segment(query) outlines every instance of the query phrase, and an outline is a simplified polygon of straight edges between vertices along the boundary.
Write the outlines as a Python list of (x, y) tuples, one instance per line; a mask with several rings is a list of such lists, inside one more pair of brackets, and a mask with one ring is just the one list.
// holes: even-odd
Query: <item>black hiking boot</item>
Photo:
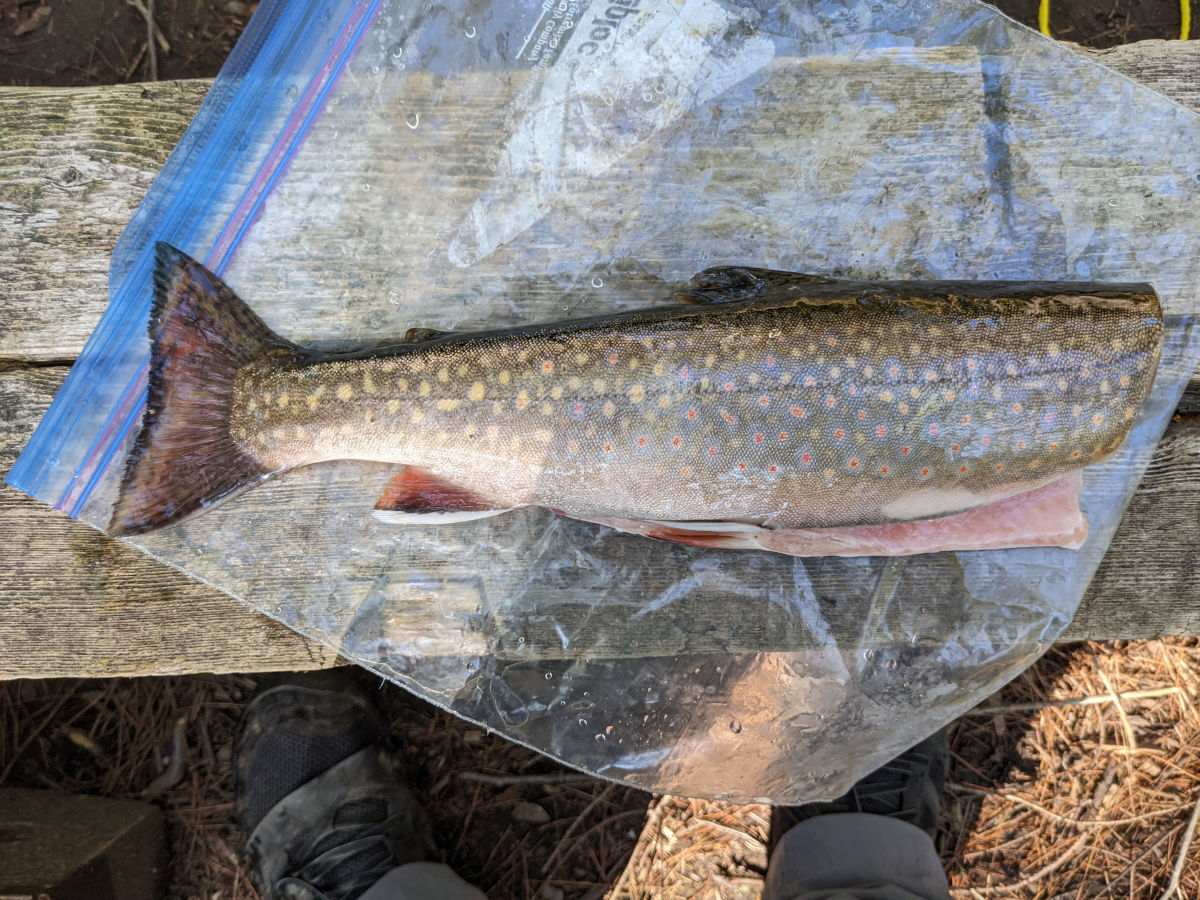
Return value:
[(918, 827), (933, 837), (936, 831), (949, 759), (948, 729), (942, 729), (856, 782), (847, 793), (832, 801), (773, 807), (770, 830), (770, 847), (771, 851), (788, 830), (801, 822), (819, 815), (846, 813), (869, 813), (902, 820)]
[(433, 845), (426, 815), (406, 785), (398, 763), (386, 747), (387, 727), (380, 714), (348, 672), (337, 671), (300, 675), (260, 693), (245, 709), (235, 747), (236, 815), (245, 839), (245, 851), (256, 887), (266, 898), (299, 898), (303, 900), (354, 900), (393, 867), (424, 859)]

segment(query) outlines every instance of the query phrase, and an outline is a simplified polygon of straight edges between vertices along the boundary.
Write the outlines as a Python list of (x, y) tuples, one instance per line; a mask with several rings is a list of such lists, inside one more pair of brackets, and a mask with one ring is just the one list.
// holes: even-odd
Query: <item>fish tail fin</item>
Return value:
[(180, 250), (161, 242), (156, 245), (154, 293), (149, 324), (151, 348), (147, 399), (141, 429), (127, 458), (125, 473), (108, 532), (114, 535), (142, 534), (170, 524), (267, 478), (273, 472), (235, 442), (229, 429), (238, 371), (249, 362), (275, 350), (302, 356), (304, 351), (278, 337), (220, 278)]

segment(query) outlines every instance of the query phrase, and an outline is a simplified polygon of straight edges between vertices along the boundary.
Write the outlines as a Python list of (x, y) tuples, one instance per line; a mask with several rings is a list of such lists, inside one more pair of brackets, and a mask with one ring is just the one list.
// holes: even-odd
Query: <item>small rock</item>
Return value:
[(513, 817), (519, 821), (535, 825), (545, 824), (550, 821), (550, 814), (542, 807), (534, 802), (522, 801), (516, 804), (513, 809)]

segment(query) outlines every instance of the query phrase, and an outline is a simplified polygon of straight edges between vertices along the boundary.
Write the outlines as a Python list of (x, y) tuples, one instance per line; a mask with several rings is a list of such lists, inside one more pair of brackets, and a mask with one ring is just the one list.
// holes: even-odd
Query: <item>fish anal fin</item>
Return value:
[(407, 466), (394, 476), (376, 503), (376, 518), (395, 524), (428, 524), (464, 521), (495, 515), (507, 511), (507, 507), (502, 507), (481, 498), (467, 490), (444, 481), (426, 470), (416, 467)]
[(758, 526), (736, 522), (706, 521), (684, 521), (680, 522), (634, 519), (618, 517), (577, 515), (564, 513), (570, 517), (606, 526), (620, 531), (687, 545), (717, 549), (761, 549), (755, 537), (763, 530)]

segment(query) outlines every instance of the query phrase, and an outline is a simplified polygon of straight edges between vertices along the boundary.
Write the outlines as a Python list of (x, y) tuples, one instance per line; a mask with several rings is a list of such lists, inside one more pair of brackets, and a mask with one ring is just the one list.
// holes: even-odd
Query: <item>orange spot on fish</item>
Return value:
[(715, 457), (718, 453), (718, 449), (716, 445), (710, 445), (707, 452), (710, 457)]
[(1016, 449), (1020, 451), (1026, 449), (1026, 442), (1023, 440), (1018, 440), (1015, 445)]
[(909, 455), (911, 452), (911, 446), (903, 446), (900, 451), (902, 455)]
[(553, 361), (549, 360), (542, 361), (542, 369), (543, 373), (548, 374), (552, 373), (554, 370), (554, 365)]
[(815, 378), (810, 375), (804, 378), (804, 386), (809, 387), (815, 386)]
[(766, 358), (765, 363), (768, 368), (773, 368), (776, 364), (776, 358), (770, 355)]
[(603, 448), (604, 452), (609, 453), (613, 452), (613, 445), (610, 443), (604, 443)]
[(1002, 463), (999, 463), (995, 465), (995, 469), (997, 472), (1002, 471), (1004, 467)]
[(888, 430), (886, 426), (882, 424), (878, 424), (875, 429), (875, 433), (878, 438), (883, 438), (887, 436)]
[(1023, 409), (1022, 403), (1013, 403), (1011, 408), (1014, 413), (1018, 414), (1022, 413)]
[(1056, 451), (1058, 449), (1059, 445), (1058, 443), (1054, 442), (1049, 445), (1049, 449), (1052, 451)]
[(811, 453), (806, 452), (801, 455), (801, 462), (805, 465), (811, 464), (813, 457)]
[(1053, 411), (1047, 411), (1042, 418), (1045, 423), (1052, 423), (1055, 417)]
[(737, 463), (738, 470), (745, 470), (747, 465), (744, 461)]
[(647, 444), (647, 438), (643, 436), (639, 436), (637, 439), (637, 445), (640, 447), (645, 447)]
[(689, 420), (694, 421), (698, 418), (698, 413), (697, 409), (693, 408), (689, 408), (686, 415)]
[(837, 343), (837, 339), (831, 336), (826, 339), (826, 344), (830, 347), (836, 347)]
[(861, 421), (865, 419), (867, 415), (866, 411), (859, 409), (856, 414), (857, 419)]
[(931, 424), (929, 427), (929, 434), (935, 436), (939, 434), (940, 429), (937, 424)]
[(788, 439), (788, 432), (779, 432), (778, 438), (780, 442), (786, 442)]
[(888, 466), (880, 466), (880, 474), (886, 475), (890, 473), (890, 470)]
[(736, 420), (729, 412), (725, 410), (721, 410), (721, 417), (726, 423), (731, 425), (735, 424)]
[(829, 408), (833, 408), (836, 404), (836, 399), (831, 395), (825, 399), (825, 405)]
[(857, 387), (854, 385), (850, 385), (847, 389), (850, 396), (857, 396)]
[(952, 444), (950, 449), (954, 452), (958, 452), (960, 449), (960, 445), (958, 444)]
[(775, 465), (768, 466), (771, 473), (775, 473), (778, 471), (778, 467)]
[(961, 417), (961, 424), (965, 425), (970, 424), (971, 418), (968, 414)]
[(929, 476), (931, 470), (928, 468), (923, 468), (921, 471), (921, 475), (925, 477)]
[(672, 440), (672, 447), (676, 448), (680, 447), (682, 443), (682, 439), (678, 436), (675, 436)]
[(899, 377), (899, 368), (893, 365), (889, 367), (888, 371), (889, 377), (895, 378)]
[(804, 418), (806, 414), (805, 410), (799, 406), (793, 405), (791, 408), (790, 412), (793, 417), (800, 419)]
[(759, 444), (763, 443), (765, 436), (762, 432), (756, 432), (753, 436), (754, 443)]
[(860, 459), (851, 457), (849, 461), (849, 464), (852, 469), (857, 469), (860, 464)]
[(679, 372), (679, 376), (681, 380), (685, 382), (689, 380), (689, 370), (687, 366), (682, 366)]
[(990, 446), (991, 440), (990, 435), (983, 435), (980, 440), (983, 446)]
[(1076, 450), (1072, 452), (1072, 458), (1077, 458), (1081, 456), (1081, 451), (1077, 450)]
[(619, 355), (615, 352), (610, 352), (607, 357), (607, 361), (611, 364), (616, 364), (619, 360)]
[(576, 414), (582, 414), (584, 408), (582, 403), (575, 403), (573, 407), (573, 412)]
[(845, 438), (845, 431), (842, 429), (836, 429), (833, 433), (834, 438), (839, 441)]
[(1093, 424), (1099, 426), (1104, 422), (1104, 417), (1101, 413), (1097, 413), (1092, 417)]
[(567, 442), (567, 449), (573, 453), (578, 451), (579, 447), (578, 443), (573, 440)]
[(758, 404), (760, 407), (764, 407), (768, 406), (770, 401), (768, 397), (764, 395), (758, 399)]
[(968, 466), (962, 464), (959, 468), (960, 473), (966, 473), (968, 470)]
[(730, 392), (734, 391), (734, 385), (732, 381), (726, 381), (723, 386), (725, 391)]

